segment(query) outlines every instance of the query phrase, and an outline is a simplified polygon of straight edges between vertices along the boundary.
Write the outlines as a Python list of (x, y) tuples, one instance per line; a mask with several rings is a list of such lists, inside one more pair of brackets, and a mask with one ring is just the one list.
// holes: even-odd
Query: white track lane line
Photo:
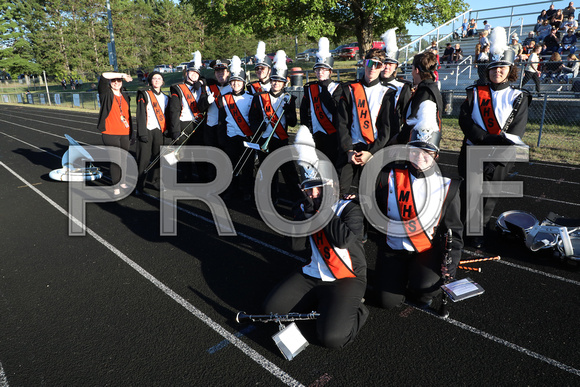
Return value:
[[(53, 123), (48, 123), (44, 121), (28, 119), (25, 120), (36, 122), (44, 125), (58, 127), (85, 133), (88, 133), (96, 135), (101, 136), (101, 133), (96, 130), (92, 131), (88, 130), (80, 129), (74, 127), (61, 125)], [(27, 126), (15, 123), (11, 121), (0, 119), (0, 122), (4, 122), (10, 124), (26, 128), (32, 130), (42, 132), (42, 131), (37, 129), (31, 128)]]
[(8, 387), (9, 385), (3, 368), (1, 362), (0, 363), (0, 387)]
[[(291, 386), (301, 386), (303, 385), (249, 346), (233, 334), (229, 332), (183, 298), (157, 279), (104, 239), (91, 229), (85, 226), (87, 233), (154, 285), (176, 302), (182, 306), (192, 314), (224, 338), (228, 340), (245, 354), (285, 384)], [(82, 223), (75, 218), (59, 205), (10, 168), (0, 160), (0, 165), (17, 178), (61, 213), (66, 216), (78, 225), (82, 227)]]
[[(84, 121), (80, 121), (77, 119), (71, 119), (63, 118), (64, 116), (79, 117), (75, 115), (52, 115), (44, 114), (47, 112), (43, 112), (42, 117), (47, 118), (56, 119), (62, 121), (68, 121), (73, 122), (77, 124), (83, 124), (92, 125), (97, 126), (97, 113), (95, 113), (95, 120), (90, 122)], [(10, 117), (16, 115), (16, 112), (8, 114), (0, 111), (0, 115), (6, 116)], [(18, 115), (21, 118), (25, 120), (34, 120), (26, 117), (19, 112)], [(38, 117), (38, 114), (33, 114), (26, 112), (33, 117)]]

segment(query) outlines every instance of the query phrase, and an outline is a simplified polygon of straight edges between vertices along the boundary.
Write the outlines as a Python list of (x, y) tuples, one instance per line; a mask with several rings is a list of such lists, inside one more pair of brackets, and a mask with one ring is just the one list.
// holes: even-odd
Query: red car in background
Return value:
[[(360, 59), (358, 43), (351, 43), (345, 47), (340, 51), (339, 56), (342, 59), (347, 60)], [(374, 41), (371, 48), (375, 48), (384, 49), (385, 45), (383, 41)]]

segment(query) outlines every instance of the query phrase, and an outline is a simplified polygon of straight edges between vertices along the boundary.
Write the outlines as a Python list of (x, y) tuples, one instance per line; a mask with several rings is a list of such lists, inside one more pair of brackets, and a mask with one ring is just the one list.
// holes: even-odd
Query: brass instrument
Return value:
[[(233, 175), (237, 176), (240, 174), (243, 167), (253, 153), (253, 150), (259, 150), (265, 153), (269, 152), (269, 144), (271, 139), (275, 133), (275, 130), (284, 115), (283, 109), (281, 114), (278, 114), (281, 107), (288, 103), (291, 97), (290, 93), (285, 93), (275, 110), (275, 114), (269, 118), (265, 117), (249, 142), (244, 142), (245, 150), (233, 170)], [(278, 120), (274, 124), (271, 132), (262, 145), (257, 144), (261, 137), (267, 129), (269, 124), (272, 124), (272, 118), (274, 115), (278, 116)]]
[[(169, 155), (173, 153), (173, 154), (177, 155), (177, 154), (181, 148), (187, 141), (196, 131), (202, 124), (204, 122), (205, 116), (202, 116), (202, 118), (198, 120), (192, 120), (182, 131), (178, 137), (169, 144), (170, 147), (182, 140), (181, 144), (175, 150), (171, 150), (162, 154), (160, 153), (155, 159), (151, 161), (149, 165), (144, 169), (143, 173), (147, 174), (160, 159)], [(196, 125), (190, 133), (186, 133), (188, 129), (194, 122)], [(178, 157), (173, 157), (176, 159)]]
[(321, 315), (314, 311), (307, 313), (302, 314), (294, 312), (282, 315), (277, 314), (273, 313), (265, 315), (248, 315), (241, 311), (236, 314), (236, 322), (240, 323), (259, 322), (275, 322), (279, 323), (286, 322), (291, 322), (299, 320), (311, 320), (315, 319)]

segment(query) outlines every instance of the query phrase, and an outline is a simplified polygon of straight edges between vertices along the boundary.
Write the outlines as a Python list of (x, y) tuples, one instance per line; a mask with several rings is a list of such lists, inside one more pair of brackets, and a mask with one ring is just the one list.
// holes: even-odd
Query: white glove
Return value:
[(213, 104), (215, 101), (214, 93), (212, 91), (209, 95), (208, 93), (208, 97), (207, 99), (209, 104)]

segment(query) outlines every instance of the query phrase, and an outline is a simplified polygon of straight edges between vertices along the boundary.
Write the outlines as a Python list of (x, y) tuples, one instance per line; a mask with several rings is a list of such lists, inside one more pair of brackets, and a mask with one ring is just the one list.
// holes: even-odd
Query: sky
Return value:
[[(489, 18), (489, 22), (493, 27), (499, 25), (505, 27), (509, 27), (510, 23), (509, 18), (499, 19), (492, 19), (492, 17), (504, 14), (509, 17), (512, 11), (510, 8), (504, 9), (495, 9), (500, 7), (521, 5), (513, 9), (515, 15), (511, 24), (519, 26), (521, 22), (517, 19), (524, 17), (524, 24), (535, 24), (536, 20), (542, 9), (549, 9), (550, 1), (542, 4), (527, 5), (530, 3), (520, 0), (516, 1), (504, 0), (488, 0), (484, 1), (475, 1), (467, 2), (473, 11), (479, 11), (479, 17), (472, 16), (477, 20), (479, 28), (483, 23), (483, 19)], [(419, 26), (408, 24), (407, 28), (412, 35), (420, 35), (428, 32), (435, 27), (428, 25)], [(564, 1), (554, 1), (555, 9), (564, 8), (568, 5), (569, 0)], [(532, 15), (520, 16), (527, 13), (532, 13)], [(489, 11), (481, 11), (486, 8)], [(579, 10), (576, 14), (578, 17)], [(462, 24), (459, 22), (458, 27)], [(574, 5), (577, 7), (580, 5)]]

